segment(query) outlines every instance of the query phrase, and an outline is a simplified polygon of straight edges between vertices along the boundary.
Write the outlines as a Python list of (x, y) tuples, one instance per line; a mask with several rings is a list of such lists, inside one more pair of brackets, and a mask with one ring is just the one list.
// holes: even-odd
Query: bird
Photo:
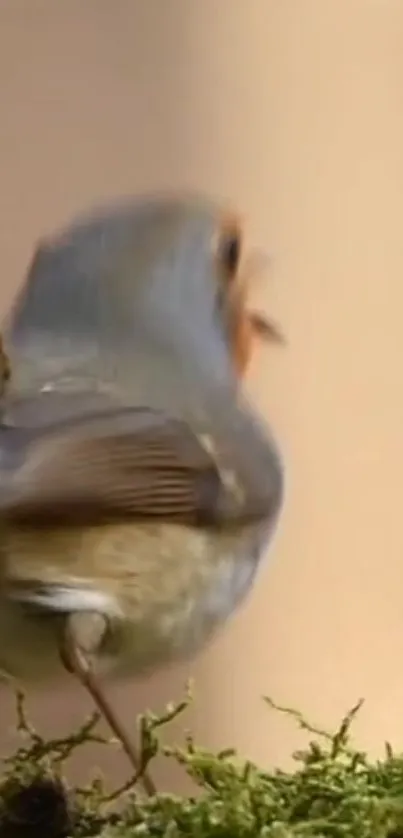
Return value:
[[(0, 393), (0, 669), (11, 677), (35, 682), (73, 673), (87, 689), (138, 770), (139, 756), (101, 687), (102, 677), (135, 677), (194, 656), (238, 608), (252, 588), (262, 559), (271, 544), (284, 503), (284, 466), (277, 439), (244, 392), (244, 379), (259, 337), (282, 343), (283, 335), (275, 324), (249, 306), (243, 222), (239, 214), (222, 201), (199, 194), (154, 193), (124, 197), (91, 207), (37, 242), (23, 282), (2, 325), (3, 383)], [(149, 777), (144, 785), (150, 795), (156, 790)]]

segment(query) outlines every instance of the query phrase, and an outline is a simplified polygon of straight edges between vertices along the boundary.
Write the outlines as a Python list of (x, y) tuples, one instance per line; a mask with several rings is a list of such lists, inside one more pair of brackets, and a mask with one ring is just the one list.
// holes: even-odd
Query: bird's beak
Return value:
[(233, 336), (233, 353), (235, 368), (240, 379), (242, 379), (246, 373), (251, 362), (256, 345), (260, 341), (273, 344), (281, 345), (285, 345), (286, 341), (282, 331), (276, 323), (262, 314), (245, 310), (241, 313), (238, 312), (237, 322), (234, 329)]
[(251, 312), (247, 315), (250, 321), (250, 325), (255, 337), (259, 338), (268, 343), (274, 343), (280, 345), (286, 345), (286, 339), (280, 327), (272, 320), (260, 313), (255, 312)]

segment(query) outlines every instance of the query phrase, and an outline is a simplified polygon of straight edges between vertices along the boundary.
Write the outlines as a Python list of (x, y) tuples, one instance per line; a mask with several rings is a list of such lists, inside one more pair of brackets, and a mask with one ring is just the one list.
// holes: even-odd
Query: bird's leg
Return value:
[(156, 788), (152, 780), (147, 773), (142, 771), (141, 761), (135, 745), (131, 741), (103, 692), (96, 676), (88, 659), (77, 643), (68, 620), (67, 620), (63, 630), (62, 641), (60, 647), (60, 655), (64, 666), (70, 673), (74, 674), (90, 695), (96, 706), (121, 744), (127, 755), (147, 794), (152, 797), (156, 792)]
[(11, 376), (11, 367), (9, 358), (4, 346), (3, 338), (0, 332), (0, 419), (5, 408), (5, 400), (8, 392)]

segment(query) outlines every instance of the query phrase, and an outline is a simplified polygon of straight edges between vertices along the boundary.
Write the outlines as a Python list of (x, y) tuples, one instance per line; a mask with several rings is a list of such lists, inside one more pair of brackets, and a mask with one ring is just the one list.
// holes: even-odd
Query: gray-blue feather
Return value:
[(37, 385), (46, 384), (50, 373), (54, 382), (65, 380), (68, 375), (101, 381), (106, 389), (120, 381), (127, 397), (134, 387), (139, 389), (143, 372), (147, 375), (147, 391), (164, 387), (166, 366), (176, 364), (176, 379), (193, 386), (195, 364), (208, 369), (211, 374), (228, 377), (230, 370), (228, 347), (217, 316), (217, 269), (214, 263), (213, 239), (217, 229), (218, 207), (201, 199), (155, 199), (128, 201), (83, 217), (39, 247), (32, 262), (23, 288), (16, 301), (5, 328), (5, 335), (17, 386), (27, 387), (27, 377)]
[[(219, 281), (213, 244), (221, 219), (221, 209), (213, 202), (195, 196), (172, 198), (156, 197), (128, 200), (82, 217), (39, 247), (6, 323), (4, 335), (12, 366), (12, 384), (5, 414), (6, 420), (30, 433), (47, 423), (110, 407), (144, 406), (161, 410), (172, 416), (186, 420), (196, 431), (212, 433), (224, 466), (236, 463), (245, 491), (262, 503), (266, 498), (272, 515), (281, 508), (283, 489), (283, 470), (278, 450), (270, 432), (240, 398), (225, 326), (217, 306)], [(8, 445), (17, 457), (18, 442), (11, 443), (11, 431)]]

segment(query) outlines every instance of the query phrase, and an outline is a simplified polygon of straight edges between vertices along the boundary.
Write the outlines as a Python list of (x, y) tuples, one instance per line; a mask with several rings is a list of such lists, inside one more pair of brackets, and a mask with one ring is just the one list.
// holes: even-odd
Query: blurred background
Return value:
[[(247, 386), (281, 441), (289, 473), (286, 506), (271, 555), (246, 605), (197, 662), (143, 682), (108, 688), (128, 724), (146, 705), (158, 710), (169, 700), (181, 697), (186, 677), (195, 677), (196, 702), (171, 738), (186, 724), (206, 747), (234, 746), (263, 764), (288, 763), (291, 751), (302, 742), (292, 723), (270, 712), (260, 699), (263, 694), (295, 706), (321, 725), (333, 726), (360, 696), (367, 700), (355, 727), (358, 740), (376, 753), (386, 739), (403, 743), (403, 674), (401, 663), (403, 632), (403, 536), (401, 498), (403, 463), (402, 307), (403, 303), (403, 5), (397, 0), (215, 0), (201, 2), (149, 0), (2, 0), (0, 7), (0, 306), (4, 313), (23, 276), (37, 238), (99, 200), (146, 189), (193, 187), (227, 199), (244, 214), (249, 242), (267, 249), (273, 259), (265, 280), (256, 286), (256, 300), (281, 323), (289, 341), (286, 350), (261, 349), (251, 370)], [(30, 695), (31, 714), (43, 731), (55, 736), (80, 721), (91, 705), (77, 684)], [(97, 749), (83, 752), (72, 769), (83, 777), (95, 763), (122, 776), (127, 770), (125, 759)], [(12, 744), (13, 698), (6, 689), (0, 695), (0, 749)], [(171, 789), (184, 781), (163, 764), (157, 779)]]

